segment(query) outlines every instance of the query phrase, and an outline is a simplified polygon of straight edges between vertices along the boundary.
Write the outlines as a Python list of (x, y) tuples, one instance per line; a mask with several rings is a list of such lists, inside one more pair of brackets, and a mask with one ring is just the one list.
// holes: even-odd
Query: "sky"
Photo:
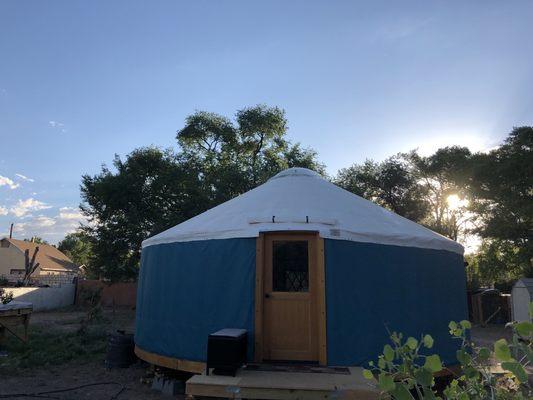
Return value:
[(332, 176), (340, 169), (369, 158), (380, 160), (399, 152), (417, 148), (426, 155), (445, 145), (464, 145), (477, 152), (496, 147), (515, 126), (533, 124), (533, 1), (248, 1), (83, 1), (1, 0), (0, 5), (0, 237), (8, 233), (10, 223), (15, 223), (15, 238), (40, 236), (54, 243), (77, 227), (82, 217), (79, 212), (81, 175), (98, 173), (103, 163), (110, 164), (115, 154), (124, 156), (137, 147), (151, 145), (176, 148), (175, 131), (183, 127), (185, 117), (197, 110), (206, 110), (232, 117), (237, 109), (262, 103), (283, 108), (289, 121), (288, 139), (316, 150)]

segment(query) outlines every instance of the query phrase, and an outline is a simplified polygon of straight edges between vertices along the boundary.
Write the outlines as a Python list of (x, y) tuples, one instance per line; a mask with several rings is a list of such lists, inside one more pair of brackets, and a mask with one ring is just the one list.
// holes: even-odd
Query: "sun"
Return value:
[(447, 201), (448, 208), (453, 211), (459, 209), (459, 208), (467, 206), (469, 202), (465, 199), (461, 199), (457, 194), (452, 194), (447, 197), (446, 201)]

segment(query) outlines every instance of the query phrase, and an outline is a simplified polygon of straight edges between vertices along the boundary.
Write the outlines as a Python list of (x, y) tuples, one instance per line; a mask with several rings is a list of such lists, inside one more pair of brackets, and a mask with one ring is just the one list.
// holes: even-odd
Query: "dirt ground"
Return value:
[[(58, 365), (47, 365), (46, 360), (42, 365), (32, 368), (18, 368), (11, 370), (1, 369), (0, 374), (0, 399), (28, 398), (43, 397), (53, 399), (130, 399), (135, 400), (148, 399), (159, 399), (170, 398), (152, 389), (149, 382), (151, 377), (149, 366), (141, 362), (131, 367), (123, 369), (107, 369), (104, 364), (105, 352), (101, 351), (94, 357), (89, 358), (82, 356), (78, 357), (74, 355), (72, 359), (64, 363), (60, 360)], [(58, 340), (68, 335), (74, 335), (80, 329), (80, 323), (87, 313), (83, 311), (71, 309), (54, 312), (34, 313), (31, 318), (30, 340), (33, 331), (35, 336), (43, 330)], [(105, 310), (103, 327), (107, 333), (120, 329), (133, 333), (135, 314), (133, 310), (122, 310)], [(55, 393), (43, 393), (94, 384), (78, 389)], [(0, 358), (0, 367), (2, 367), (3, 358)], [(11, 343), (21, 346), (12, 339)], [(15, 352), (14, 348), (13, 344), (10, 351)], [(28, 393), (33, 396), (21, 396)], [(178, 396), (179, 400), (185, 396)]]
[[(63, 365), (26, 371), (20, 376), (0, 377), (0, 398), (31, 398), (23, 396), (13, 397), (8, 394), (34, 394), (77, 387), (82, 385), (104, 383), (113, 383), (86, 387), (61, 393), (50, 393), (47, 398), (60, 399), (125, 399), (138, 400), (145, 399), (149, 400), (169, 398), (152, 389), (148, 384), (141, 383), (141, 379), (146, 373), (146, 366), (138, 365), (125, 369), (115, 369), (109, 370), (105, 368), (102, 360), (85, 363), (72, 362)], [(185, 398), (181, 396), (177, 398)]]
[[(130, 399), (134, 400), (147, 399), (159, 399), (172, 398), (150, 388), (149, 366), (141, 363), (126, 369), (106, 369), (104, 362), (106, 351), (102, 350), (95, 357), (89, 358), (81, 356), (72, 358), (65, 362), (60, 360), (58, 364), (48, 365), (46, 361), (38, 367), (26, 367), (14, 370), (7, 373), (0, 373), (0, 399), (7, 398), (31, 398), (21, 394), (30, 394), (34, 397), (42, 397), (54, 399)], [(34, 313), (31, 320), (31, 328), (37, 332), (47, 331), (54, 335), (59, 341), (63, 337), (74, 334), (80, 328), (80, 323), (85, 316), (87, 312), (72, 309), (55, 312)], [(133, 333), (134, 328), (134, 310), (105, 310), (104, 315), (106, 332), (112, 332), (119, 328)], [(484, 327), (474, 327), (472, 331), (472, 338), (478, 345), (492, 347), (492, 343), (502, 337), (509, 337), (510, 331), (502, 326), (493, 326)], [(54, 391), (95, 384), (75, 390), (46, 394), (42, 392)], [(185, 395), (179, 395), (177, 399), (184, 399)], [(2, 358), (0, 358), (0, 368), (2, 364)]]

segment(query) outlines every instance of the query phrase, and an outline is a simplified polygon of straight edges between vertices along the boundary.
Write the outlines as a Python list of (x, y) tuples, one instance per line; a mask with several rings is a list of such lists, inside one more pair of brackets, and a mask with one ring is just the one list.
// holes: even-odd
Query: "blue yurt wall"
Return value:
[[(135, 342), (142, 350), (174, 358), (205, 362), (207, 338), (209, 334), (226, 327), (243, 328), (253, 333), (254, 322), (255, 272), (256, 264), (255, 260), (256, 244), (255, 238), (243, 238), (239, 239), (210, 240), (161, 244), (148, 247), (142, 250), (141, 268), (138, 285)], [(252, 349), (250, 345), (250, 358)]]
[(438, 353), (447, 365), (456, 363), (455, 353), (459, 343), (451, 338), (448, 332), (448, 323), (452, 320), (459, 321), (467, 318), (466, 279), (462, 255), (448, 251), (333, 240), (325, 240), (327, 328), (327, 343), (328, 365), (364, 365), (382, 352), (384, 344), (389, 343), (389, 332), (395, 331), (419, 338), (421, 334), (431, 334), (436, 341), (432, 352)]

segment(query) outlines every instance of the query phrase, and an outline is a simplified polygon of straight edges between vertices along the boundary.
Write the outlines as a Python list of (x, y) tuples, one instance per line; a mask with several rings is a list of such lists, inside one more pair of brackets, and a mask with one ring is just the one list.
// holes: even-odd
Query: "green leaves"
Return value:
[(513, 360), (511, 354), (510, 349), (506, 340), (504, 339), (500, 339), (494, 343), (494, 351), (496, 358), (500, 361), (511, 361)]
[(363, 369), (363, 376), (367, 379), (371, 380), (374, 379), (374, 375), (373, 374), (370, 370), (366, 369)]
[(418, 369), (415, 373), (415, 377), (418, 382), (422, 385), (428, 387), (432, 386), (433, 379), (433, 375), (431, 371), (427, 368), (424, 368), (426, 367)]
[(411, 394), (407, 388), (405, 386), (397, 384), (395, 388), (395, 389), (390, 392), (395, 400), (412, 400), (413, 398)]
[(434, 341), (431, 335), (426, 334), (423, 338), (423, 343), (426, 348), (428, 348), (428, 349), (433, 347)]
[(478, 351), (478, 355), (480, 359), (480, 360), (485, 361), (489, 359), (490, 357), (490, 351), (489, 349), (485, 347), (481, 347)]
[[(457, 400), (485, 399), (492, 393), (496, 393), (496, 399), (500, 398), (499, 393), (503, 393), (501, 398), (529, 398), (528, 376), (522, 363), (533, 362), (532, 338), (533, 334), (533, 325), (529, 322), (514, 323), (512, 343), (502, 338), (494, 343), (494, 354), (488, 347), (477, 347), (467, 336), (467, 330), (471, 329), (471, 323), (465, 319), (459, 322), (453, 321), (449, 323), (450, 332), (460, 346), (456, 353), (462, 372), (443, 389), (441, 396), (446, 399)], [(435, 374), (443, 370), (444, 366), (438, 354), (422, 355), (423, 350), (434, 346), (434, 339), (429, 335), (423, 335), (420, 340), (413, 337), (405, 337), (402, 333), (394, 332), (390, 335), (391, 343), (383, 346), (383, 353), (378, 358), (377, 367), (370, 363), (372, 370), (363, 370), (363, 376), (368, 380), (377, 379), (377, 386), (392, 400), (412, 400), (418, 397), (428, 400), (441, 399), (435, 387)], [(507, 373), (507, 380), (502, 380), (486, 367), (493, 354), (501, 362), (501, 366)], [(520, 354), (520, 361), (513, 359), (512, 354)], [(416, 388), (418, 395), (413, 394)]]
[(528, 377), (526, 372), (522, 365), (515, 361), (511, 361), (513, 362), (503, 362), (501, 363), (501, 367), (506, 370), (511, 372), (521, 383), (524, 383), (528, 381)]
[(393, 379), (391, 375), (385, 373), (381, 373), (378, 377), (378, 387), (382, 390), (388, 392), (390, 392), (394, 390), (396, 386)]
[(471, 323), (467, 320), (463, 320), (461, 321), (460, 322), (460, 326), (464, 329), (471, 329)]
[(383, 353), (385, 360), (390, 362), (394, 360), (395, 354), (395, 353), (391, 346), (387, 344), (387, 345), (384, 346)]
[(519, 335), (523, 337), (528, 337), (533, 334), (533, 323), (532, 323), (528, 321), (524, 321), (518, 323), (514, 325), (514, 328)]
[(436, 355), (433, 355), (427, 356), (425, 361), (424, 368), (427, 368), (429, 371), (434, 372), (438, 372), (442, 370), (442, 363), (439, 356), (439, 355), (434, 354)]
[(458, 361), (462, 364), (465, 365), (470, 363), (471, 361), (471, 356), (462, 348), (456, 352), (456, 356)]
[(415, 350), (418, 346), (418, 342), (415, 338), (411, 337), (409, 337), (406, 342), (406, 344), (411, 350)]

